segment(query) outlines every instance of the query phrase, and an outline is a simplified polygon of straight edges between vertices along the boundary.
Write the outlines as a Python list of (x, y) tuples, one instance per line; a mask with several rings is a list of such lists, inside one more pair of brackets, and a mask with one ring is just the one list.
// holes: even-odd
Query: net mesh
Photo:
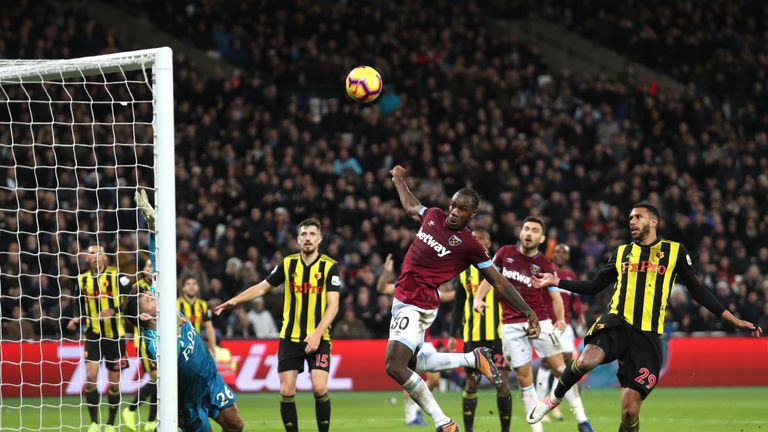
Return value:
[[(150, 57), (129, 57), (102, 62), (96, 59), (55, 61), (16, 60), (0, 62), (0, 424), (0, 430), (80, 430), (91, 423), (83, 391), (86, 380), (83, 326), (68, 327), (71, 321), (85, 314), (81, 306), (78, 278), (90, 269), (85, 256), (90, 244), (104, 247), (109, 265), (116, 267), (119, 275), (134, 284), (146, 254), (146, 226), (137, 211), (133, 196), (138, 187), (154, 189), (154, 104)], [(148, 379), (135, 355), (132, 336), (128, 329), (122, 339), (126, 340), (128, 365), (119, 375), (123, 402), (130, 402), (139, 387)], [(108, 373), (102, 360), (96, 383), (101, 396), (98, 424), (108, 423), (107, 395)], [(139, 417), (146, 421), (147, 408), (139, 411)], [(120, 412), (116, 414), (114, 424), (120, 424)], [(103, 304), (98, 295), (94, 304)]]

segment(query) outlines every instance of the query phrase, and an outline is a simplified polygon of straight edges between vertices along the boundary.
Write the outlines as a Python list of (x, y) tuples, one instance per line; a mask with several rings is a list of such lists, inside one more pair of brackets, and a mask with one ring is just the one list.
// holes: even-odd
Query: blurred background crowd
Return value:
[[(629, 240), (627, 213), (633, 203), (646, 199), (662, 210), (661, 236), (686, 244), (704, 286), (740, 317), (768, 328), (768, 112), (766, 108), (766, 5), (759, 1), (665, 2), (628, 1), (614, 8), (601, 2), (568, 2), (561, 9), (553, 2), (503, 2), (491, 6), (465, 1), (415, 2), (317, 2), (306, 0), (237, 3), (235, 8), (219, 7), (215, 1), (119, 1), (126, 14), (141, 18), (242, 71), (205, 77), (182, 51), (175, 54), (177, 265), (179, 274), (197, 276), (203, 297), (213, 306), (263, 278), (285, 254), (296, 251), (296, 224), (308, 216), (320, 217), (324, 228), (322, 251), (339, 261), (344, 281), (343, 302), (334, 334), (338, 338), (387, 337), (392, 299), (375, 291), (384, 257), (391, 252), (399, 265), (418, 227), (401, 208), (387, 171), (396, 163), (408, 167), (414, 194), (426, 205), (446, 208), (451, 193), (468, 184), (482, 195), (480, 211), (472, 226), (490, 231), (495, 248), (515, 242), (524, 216), (539, 215), (547, 222), (546, 255), (560, 242), (571, 247), (571, 266), (581, 278), (591, 278), (616, 246)], [(134, 235), (143, 226), (132, 202), (133, 184), (152, 185), (151, 170), (80, 168), (68, 173), (75, 192), (43, 191), (41, 177), (55, 179), (59, 171), (43, 168), (35, 149), (11, 148), (12, 135), (26, 133), (3, 128), (0, 149), (0, 251), (3, 338), (71, 337), (59, 319), (76, 313), (74, 277), (86, 268), (81, 255), (97, 228), (110, 234), (99, 238), (123, 273), (136, 274), (136, 248), (146, 248), (146, 235)], [(138, 48), (122, 35), (82, 14), (76, 7), (60, 6), (61, 14), (34, 13), (43, 4), (25, 0), (19, 5), (0, 4), (0, 58), (66, 58)], [(515, 17), (532, 10), (680, 80), (688, 87), (680, 93), (638, 79), (630, 67), (619, 77), (549, 69), (536, 45), (491, 32), (484, 23), (492, 17)], [(220, 337), (274, 338), (282, 317), (282, 294), (278, 291), (213, 320)], [(689, 334), (719, 334), (731, 331), (678, 287), (670, 298), (668, 331)], [(374, 105), (359, 105), (344, 97), (342, 82), (347, 70), (359, 64), (371, 64), (383, 75), (385, 92)], [(149, 146), (120, 149), (131, 164), (152, 164)], [(588, 320), (604, 309), (610, 289), (594, 298), (585, 298)], [(451, 319), (447, 304), (432, 327), (433, 336), (446, 337)], [(140, 128), (136, 143), (151, 142), (151, 131)], [(75, 142), (87, 132), (72, 132)], [(46, 138), (33, 131), (37, 143)]]

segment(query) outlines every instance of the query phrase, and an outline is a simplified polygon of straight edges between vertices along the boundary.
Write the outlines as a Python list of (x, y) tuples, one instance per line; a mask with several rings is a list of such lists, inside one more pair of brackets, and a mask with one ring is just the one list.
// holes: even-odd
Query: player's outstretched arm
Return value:
[(537, 276), (533, 276), (532, 281), (532, 286), (538, 289), (556, 286), (564, 290), (582, 294), (595, 294), (601, 291), (608, 285), (617, 278), (615, 267), (606, 265), (598, 273), (592, 280), (584, 281), (563, 280), (551, 273), (543, 273)]
[(496, 293), (510, 306), (527, 317), (529, 324), (527, 331), (529, 337), (534, 338), (538, 337), (541, 331), (538, 319), (535, 313), (520, 295), (511, 283), (503, 277), (493, 266), (489, 266), (480, 270), (486, 280), (496, 289)]
[[(723, 319), (736, 329), (748, 331), (754, 337), (759, 337), (762, 333), (762, 329), (752, 322), (742, 320), (736, 317), (719, 302), (710, 291), (705, 288), (701, 283), (693, 270), (689, 256), (685, 250), (681, 247), (681, 255), (678, 259), (680, 267), (679, 273), (680, 281), (685, 284), (694, 300), (706, 308), (715, 315)], [(685, 258), (681, 259), (683, 254), (685, 254)]]
[(405, 210), (407, 215), (415, 220), (419, 220), (420, 212), (423, 206), (419, 201), (411, 192), (407, 184), (406, 178), (407, 170), (400, 165), (396, 165), (390, 172), (392, 179), (397, 191), (402, 205)]
[(389, 294), (391, 295), (394, 291), (394, 286), (392, 282), (394, 274), (394, 260), (392, 254), (388, 254), (385, 260), (382, 271), (377, 281), (377, 292), (383, 294)]
[(218, 316), (223, 312), (234, 308), (239, 304), (249, 301), (266, 294), (274, 288), (266, 279), (257, 284), (253, 285), (234, 297), (219, 305), (214, 308), (214, 313)]

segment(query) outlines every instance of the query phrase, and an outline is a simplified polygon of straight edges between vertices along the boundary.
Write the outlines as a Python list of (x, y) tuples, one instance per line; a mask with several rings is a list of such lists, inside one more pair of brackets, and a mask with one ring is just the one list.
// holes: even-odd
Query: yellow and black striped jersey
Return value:
[(184, 314), (184, 315), (196, 329), (198, 333), (202, 334), (203, 328), (203, 323), (211, 320), (212, 316), (211, 312), (206, 301), (196, 297), (192, 302), (188, 301), (184, 296), (181, 297), (177, 298), (177, 309)]
[[(341, 283), (336, 261), (324, 254), (320, 254), (312, 263), (306, 264), (302, 261), (300, 253), (286, 256), (275, 268), (266, 279), (269, 284), (273, 286), (285, 285), (284, 297), (283, 321), (279, 338), (296, 342), (301, 342), (316, 329), (321, 320), (327, 305), (326, 292), (340, 292)], [(330, 340), (330, 326), (323, 334), (323, 340)]]
[[(125, 335), (125, 331), (120, 313), (121, 295), (127, 295), (131, 287), (130, 280), (127, 276), (119, 274), (117, 268), (113, 266), (107, 266), (101, 274), (93, 275), (90, 270), (78, 276), (78, 284), (81, 312), (86, 319), (85, 331), (90, 340), (100, 337), (112, 339), (117, 339)], [(114, 312), (113, 317), (100, 319), (100, 312), (111, 308)]]
[(686, 285), (693, 298), (718, 317), (725, 309), (697, 278), (693, 269), (691, 258), (684, 246), (678, 242), (659, 239), (648, 245), (642, 245), (635, 242), (619, 246), (613, 253), (609, 260), (591, 281), (560, 281), (560, 288), (579, 293), (594, 294), (610, 283), (614, 282), (614, 290), (609, 306), (609, 313), (620, 316), (629, 324), (642, 331), (653, 332), (663, 335), (664, 321), (671, 290), (678, 277), (682, 283)]
[(458, 276), (454, 283), (456, 294), (452, 317), (450, 335), (458, 336), (459, 326), (463, 326), (463, 342), (475, 342), (492, 341), (500, 339), (501, 307), (495, 296), (495, 290), (491, 289), (484, 299), (488, 307), (484, 315), (473, 311), (472, 306), (479, 287), (483, 279), (477, 267), (471, 266)]

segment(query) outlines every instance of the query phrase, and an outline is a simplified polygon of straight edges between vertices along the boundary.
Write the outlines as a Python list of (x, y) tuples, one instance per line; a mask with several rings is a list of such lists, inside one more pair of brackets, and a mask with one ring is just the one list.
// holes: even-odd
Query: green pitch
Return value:
[[(754, 388), (700, 388), (674, 389), (660, 388), (644, 403), (641, 419), (641, 430), (659, 432), (673, 431), (696, 432), (768, 432), (768, 387)], [(400, 394), (395, 392), (337, 392), (332, 394), (332, 431), (378, 432), (391, 431), (434, 431), (432, 427), (408, 427), (403, 424), (403, 412)], [(19, 408), (19, 399), (2, 398), (2, 413), (0, 417), (0, 431), (36, 431), (45, 430), (80, 431), (79, 424), (88, 418), (86, 410), (80, 411), (78, 398), (66, 398), (64, 402), (70, 406), (58, 409), (58, 399), (45, 399), (45, 403), (50, 405), (42, 410), (34, 407)], [(275, 394), (239, 395), (238, 405), (246, 424), (246, 431), (282, 431), (282, 426), (279, 413), (279, 397)], [(587, 412), (597, 432), (618, 430), (619, 401), (620, 393), (618, 389), (587, 390), (582, 393)], [(480, 394), (476, 417), (475, 432), (499, 431), (494, 393), (485, 391)], [(315, 431), (314, 402), (311, 394), (299, 394), (297, 400), (301, 431)], [(438, 393), (437, 399), (450, 417), (460, 420), (461, 393)], [(513, 431), (530, 431), (524, 422), (519, 392), (513, 392)], [(546, 432), (576, 431), (575, 422), (564, 404), (566, 419), (562, 422), (545, 423)], [(32, 403), (33, 399), (24, 399), (24, 405)]]

